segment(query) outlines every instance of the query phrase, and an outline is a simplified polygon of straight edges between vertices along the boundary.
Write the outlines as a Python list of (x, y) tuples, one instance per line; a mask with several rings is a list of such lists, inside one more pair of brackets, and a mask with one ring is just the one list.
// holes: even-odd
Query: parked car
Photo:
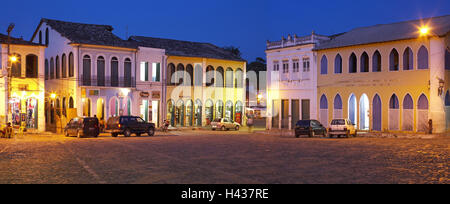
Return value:
[(357, 131), (354, 124), (348, 119), (334, 119), (331, 121), (331, 125), (328, 132), (329, 137), (333, 137), (335, 135), (338, 137), (343, 136), (350, 137), (348, 136), (353, 135), (355, 138), (357, 135)]
[(237, 131), (239, 130), (241, 125), (238, 123), (233, 121), (226, 118), (221, 118), (223, 119), (215, 119), (212, 123), (211, 121), (212, 130), (214, 130), (219, 129), (223, 131), (233, 129)]
[(301, 135), (308, 135), (309, 137), (313, 137), (317, 135), (321, 135), (325, 137), (327, 134), (327, 130), (319, 121), (315, 120), (300, 120), (296, 123), (295, 130), (295, 135), (297, 138)]
[(126, 138), (131, 136), (131, 134), (137, 134), (135, 135), (139, 136), (142, 134), (147, 134), (152, 137), (155, 133), (155, 124), (153, 123), (149, 123), (145, 121), (140, 117), (134, 116), (119, 116), (117, 117), (110, 117), (107, 122), (106, 125), (105, 132), (111, 133), (113, 137), (117, 137), (119, 134), (123, 134)]
[(64, 135), (68, 137), (71, 136), (76, 136), (79, 138), (83, 137), (88, 136), (98, 137), (99, 133), (99, 122), (98, 118), (94, 117), (76, 117), (72, 119), (71, 119), (64, 129)]

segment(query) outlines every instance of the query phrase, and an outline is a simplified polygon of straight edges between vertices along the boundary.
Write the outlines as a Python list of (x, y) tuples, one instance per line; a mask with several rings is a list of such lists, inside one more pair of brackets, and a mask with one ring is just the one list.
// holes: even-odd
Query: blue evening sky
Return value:
[(103, 0), (52, 1), (48, 0), (32, 1), (27, 0), (19, 2), (13, 1), (2, 1), (0, 16), (0, 33), (5, 34), (7, 26), (12, 21), (17, 25), (12, 35), (18, 37), (23, 36), (28, 41), (42, 17), (67, 21), (111, 25), (115, 28), (114, 33), (124, 39), (128, 29), (128, 35), (140, 35), (191, 41), (208, 42), (221, 46), (234, 46), (240, 48), (244, 58), (249, 61), (253, 61), (257, 57), (265, 57), (264, 51), (267, 40), (276, 41), (289, 34), (307, 35), (313, 30), (319, 34), (329, 35), (344, 32), (357, 27), (375, 25), (435, 16), (450, 15), (450, 0), (344, 0), (340, 1), (264, 0), (175, 0), (119, 1)]

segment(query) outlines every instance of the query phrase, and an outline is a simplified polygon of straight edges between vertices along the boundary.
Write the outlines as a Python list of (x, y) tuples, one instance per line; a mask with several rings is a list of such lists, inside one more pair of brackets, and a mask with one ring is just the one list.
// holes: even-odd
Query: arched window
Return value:
[(59, 79), (60, 77), (60, 62), (58, 54), (55, 59), (56, 69), (56, 79)]
[(19, 54), (13, 54), (17, 59), (17, 61), (12, 63), (11, 64), (11, 76), (14, 77), (21, 77), (21, 55)]
[(404, 99), (403, 102), (403, 119), (402, 130), (409, 131), (413, 131), (414, 119), (414, 113), (413, 109), (414, 109), (412, 97), (408, 94), (407, 94)]
[(349, 73), (356, 73), (357, 71), (357, 58), (355, 54), (353, 53), (352, 53), (349, 58)]
[(179, 64), (177, 65), (176, 74), (176, 83), (174, 84), (179, 85), (184, 85), (184, 78), (185, 72), (185, 68), (183, 64)]
[(193, 66), (189, 64), (186, 67), (186, 73), (185, 78), (186, 80), (185, 85), (189, 86), (193, 86), (193, 82), (194, 78), (193, 79), (194, 73)]
[(335, 73), (342, 73), (342, 58), (338, 53), (337, 56), (335, 58), (335, 62), (334, 66), (335, 65), (334, 67)]
[(239, 68), (236, 71), (236, 77), (235, 75), (236, 80), (235, 87), (238, 88), (243, 88), (243, 70)]
[(31, 54), (26, 56), (26, 77), (29, 78), (38, 78), (38, 57), (35, 55)]
[(50, 79), (54, 79), (54, 61), (53, 56), (50, 60)]
[(319, 115), (320, 123), (327, 127), (328, 123), (328, 102), (327, 97), (323, 94), (320, 99), (320, 106)]
[(418, 52), (418, 69), (427, 69), (429, 68), (428, 51), (426, 47), (425, 46), (421, 46)]
[(124, 62), (124, 79), (123, 83), (125, 87), (131, 87), (132, 83), (132, 63), (130, 59), (128, 58), (126, 58)]
[(328, 109), (328, 105), (327, 98), (324, 94), (321, 96), (320, 103), (320, 109)]
[(407, 47), (404, 52), (403, 55), (403, 70), (413, 70), (413, 53), (411, 49), (412, 48)]
[(218, 119), (224, 118), (223, 117), (223, 107), (224, 105), (222, 101), (220, 100), (219, 99), (216, 103), (215, 109), (216, 108), (215, 114), (215, 118)]
[(328, 66), (327, 62), (328, 64), (327, 57), (324, 55), (323, 54), (321, 61), (321, 74), (323, 74), (323, 75), (327, 74), (327, 68), (328, 70), (327, 64)]
[(74, 108), (74, 102), (73, 97), (70, 97), (69, 100), (69, 108)]
[(97, 86), (105, 86), (105, 60), (103, 56), (99, 56), (97, 59)]
[(194, 73), (195, 86), (202, 86), (203, 84), (203, 69), (201, 65), (200, 64), (196, 64), (198, 65), (195, 65)]
[(394, 94), (393, 94), (390, 99), (389, 106), (390, 109), (399, 109), (399, 102), (398, 97)]
[(67, 59), (65, 54), (63, 54), (61, 60), (62, 74), (62, 78), (66, 78), (67, 76)]
[(360, 72), (369, 72), (369, 58), (367, 53), (365, 52), (363, 52), (362, 56), (361, 54), (360, 67)]
[(372, 129), (376, 131), (381, 131), (382, 129), (382, 105), (381, 100), (378, 94), (376, 94), (373, 99), (372, 116)]
[(418, 128), (417, 126), (417, 131), (422, 132), (427, 132), (428, 130), (428, 110), (429, 106), (427, 97), (423, 94), (422, 93), (418, 100), (417, 107), (417, 112), (418, 122), (417, 121)]
[(216, 78), (215, 76), (216, 82), (216, 87), (224, 87), (224, 69), (222, 67), (218, 67), (216, 71)]
[(83, 73), (82, 78), (83, 82), (82, 84), (86, 86), (90, 86), (91, 84), (91, 60), (90, 56), (86, 55), (83, 58)]
[(175, 85), (175, 65), (171, 63), (167, 66), (167, 76), (166, 81), (167, 79), (167, 85)]
[(379, 51), (377, 51), (373, 54), (372, 61), (372, 71), (375, 72), (381, 72), (381, 53), (380, 55)]
[(334, 110), (333, 111), (333, 117), (337, 119), (342, 118), (343, 118), (343, 106), (341, 96), (338, 94), (337, 94), (334, 99), (333, 106)]
[(68, 62), (69, 66), (69, 77), (74, 77), (74, 56), (72, 52), (70, 52), (69, 57), (69, 64)]
[(45, 35), (45, 45), (48, 45), (49, 43), (49, 30), (50, 29), (46, 28)]
[(233, 88), (233, 81), (234, 83), (233, 74), (233, 69), (231, 68), (227, 68), (226, 73), (226, 87), (229, 88)]
[(398, 71), (399, 69), (399, 55), (396, 49), (395, 48), (390, 52), (389, 61), (389, 70), (392, 71)]
[(225, 118), (230, 119), (228, 120), (232, 120), (234, 119), (233, 108), (233, 102), (231, 101), (227, 101), (225, 105)]
[(48, 80), (49, 76), (48, 78), (49, 72), (49, 64), (48, 59), (45, 59), (45, 80)]
[(206, 70), (206, 86), (209, 86), (207, 87), (214, 85), (215, 71), (213, 67), (212, 66), (208, 66)]
[(112, 87), (118, 87), (119, 85), (119, 62), (117, 58), (115, 57), (114, 56), (111, 60), (111, 68), (110, 83)]

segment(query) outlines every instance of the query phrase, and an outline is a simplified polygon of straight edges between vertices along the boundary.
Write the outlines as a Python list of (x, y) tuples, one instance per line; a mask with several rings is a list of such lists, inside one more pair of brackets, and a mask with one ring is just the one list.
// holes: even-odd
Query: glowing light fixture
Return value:
[(430, 29), (428, 26), (423, 26), (419, 28), (419, 30), (421, 35), (427, 35), (429, 33)]
[(56, 97), (56, 94), (54, 93), (53, 93), (49, 96), (53, 99), (57, 98)]

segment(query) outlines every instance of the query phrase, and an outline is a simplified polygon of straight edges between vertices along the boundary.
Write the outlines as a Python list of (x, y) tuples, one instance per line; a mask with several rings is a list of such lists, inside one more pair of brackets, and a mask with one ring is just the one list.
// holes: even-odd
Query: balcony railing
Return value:
[(312, 34), (308, 36), (298, 37), (296, 35), (292, 37), (293, 36), (288, 36), (287, 40), (283, 37), (281, 41), (272, 41), (274, 42), (267, 41), (267, 49), (274, 49), (287, 47), (305, 44), (317, 44), (323, 41), (329, 40), (329, 37), (312, 33)]
[(127, 79), (124, 77), (119, 77), (118, 80), (113, 80), (112, 81), (110, 77), (105, 77), (104, 80), (98, 80), (97, 76), (96, 75), (92, 75), (90, 76), (91, 78), (86, 77), (86, 78), (82, 75), (81, 75), (78, 81), (81, 86), (89, 86), (108, 87), (117, 87), (132, 88), (136, 87), (136, 81), (134, 77), (129, 78)]

